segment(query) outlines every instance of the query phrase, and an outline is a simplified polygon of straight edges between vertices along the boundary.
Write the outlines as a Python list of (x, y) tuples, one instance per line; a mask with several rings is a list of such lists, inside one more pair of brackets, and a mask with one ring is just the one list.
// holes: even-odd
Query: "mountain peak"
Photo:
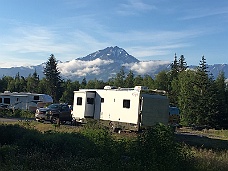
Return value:
[(139, 60), (134, 57), (133, 56), (128, 54), (123, 48), (119, 48), (118, 46), (114, 46), (113, 48), (112, 46), (101, 50), (99, 50), (86, 56), (82, 58), (79, 59), (85, 61), (90, 61), (94, 60), (98, 58), (102, 60), (112, 60), (119, 63), (128, 63), (139, 62)]

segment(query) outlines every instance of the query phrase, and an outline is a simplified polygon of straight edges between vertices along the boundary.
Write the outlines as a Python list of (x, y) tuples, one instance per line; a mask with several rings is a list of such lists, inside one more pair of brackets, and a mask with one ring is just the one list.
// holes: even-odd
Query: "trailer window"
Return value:
[(128, 100), (124, 99), (123, 102), (123, 108), (130, 108), (130, 100)]
[(6, 104), (10, 104), (10, 98), (4, 98), (4, 103)]
[(104, 103), (104, 98), (101, 98), (101, 103)]
[(77, 105), (82, 105), (82, 97), (77, 97)]
[(94, 104), (94, 98), (87, 98), (87, 104)]
[(39, 96), (34, 96), (34, 100), (39, 100)]
[(2, 103), (2, 98), (0, 98), (0, 103)]

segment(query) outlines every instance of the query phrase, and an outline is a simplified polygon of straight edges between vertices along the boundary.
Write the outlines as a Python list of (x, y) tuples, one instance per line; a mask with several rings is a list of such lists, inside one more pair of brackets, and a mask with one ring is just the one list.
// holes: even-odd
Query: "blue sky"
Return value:
[(109, 46), (119, 46), (141, 61), (156, 60), (173, 61), (175, 52), (179, 58), (183, 54), (188, 65), (198, 65), (203, 55), (204, 55), (208, 64), (217, 64), (228, 63), (227, 59), (228, 55), (228, 0), (124, 0), (0, 0), (0, 36), (0, 67), (37, 65), (47, 61), (51, 53), (54, 54), (56, 59), (64, 62), (85, 56), (98, 50), (103, 49)]

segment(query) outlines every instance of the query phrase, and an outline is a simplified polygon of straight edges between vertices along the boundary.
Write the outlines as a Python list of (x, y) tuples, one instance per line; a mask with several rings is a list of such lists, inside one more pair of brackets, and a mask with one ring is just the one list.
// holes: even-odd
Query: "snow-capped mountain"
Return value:
[(166, 69), (170, 65), (170, 61), (146, 61), (142, 62), (137, 59), (131, 55), (130, 55), (123, 49), (116, 46), (114, 47), (108, 47), (102, 50), (99, 50), (84, 57), (80, 58), (67, 62), (59, 64), (59, 68), (61, 73), (67, 78), (73, 80), (80, 80), (85, 77), (87, 80), (96, 79), (107, 81), (110, 78), (115, 77), (117, 72), (119, 72), (123, 66), (126, 74), (131, 70), (132, 70), (135, 75), (143, 75), (147, 74), (152, 75), (156, 74), (160, 71)]
[(99, 59), (104, 60), (112, 60), (119, 64), (130, 63), (140, 62), (140, 61), (131, 55), (130, 55), (123, 49), (116, 46), (114, 47), (108, 47), (102, 50), (97, 50), (99, 51), (90, 54), (82, 58), (78, 58), (78, 60), (88, 61), (92, 61), (99, 58)]
[[(108, 47), (102, 50), (99, 50), (84, 57), (74, 59), (70, 61), (64, 62), (58, 62), (58, 67), (61, 73), (62, 79), (68, 79), (81, 81), (85, 77), (87, 81), (92, 79), (96, 79), (106, 81), (110, 78), (115, 77), (123, 66), (126, 74), (131, 70), (135, 75), (139, 75), (143, 76), (146, 74), (150, 75), (154, 78), (156, 74), (163, 70), (169, 70), (170, 68), (171, 61), (140, 61), (128, 53), (123, 49), (116, 46), (114, 47)], [(33, 74), (35, 70), (41, 79), (43, 76), (43, 68), (45, 67), (45, 63), (33, 66), (25, 67), (0, 68), (0, 77), (5, 76), (9, 76), (14, 77), (19, 72), (20, 76), (28, 77), (29, 74)], [(228, 64), (215, 64), (213, 65), (208, 65), (208, 69), (213, 75), (216, 78), (220, 71), (223, 71), (225, 73), (225, 77), (228, 78)], [(194, 68), (197, 66), (191, 66), (188, 68)]]

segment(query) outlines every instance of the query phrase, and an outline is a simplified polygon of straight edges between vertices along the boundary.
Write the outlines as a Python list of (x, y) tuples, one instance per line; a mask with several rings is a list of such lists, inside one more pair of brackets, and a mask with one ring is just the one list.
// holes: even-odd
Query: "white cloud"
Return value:
[(119, 14), (124, 15), (133, 15), (137, 13), (138, 12), (142, 12), (149, 11), (155, 9), (156, 9), (156, 7), (152, 5), (144, 3), (142, 0), (128, 0), (128, 2), (127, 3), (123, 3), (120, 5), (118, 10), (117, 11)]
[(60, 63), (59, 62), (58, 67), (60, 71), (63, 75), (72, 76), (85, 76), (89, 73), (98, 75), (101, 72), (99, 67), (102, 65), (107, 65), (113, 62), (112, 60), (102, 60), (98, 58), (92, 61), (73, 60), (70, 61), (65, 63)]
[(158, 65), (163, 65), (170, 64), (170, 62), (168, 61), (143, 61), (141, 62), (135, 63), (125, 64), (123, 65), (127, 68), (138, 73), (139, 74), (143, 75), (144, 74), (149, 73), (155, 70), (160, 66)]
[(223, 6), (225, 7), (215, 8), (215, 7), (206, 9), (204, 8), (191, 9), (185, 11), (188, 13), (189, 13), (189, 14), (181, 18), (182, 20), (197, 19), (207, 17), (222, 15), (220, 16), (226, 16), (228, 14), (228, 10), (227, 6)]

